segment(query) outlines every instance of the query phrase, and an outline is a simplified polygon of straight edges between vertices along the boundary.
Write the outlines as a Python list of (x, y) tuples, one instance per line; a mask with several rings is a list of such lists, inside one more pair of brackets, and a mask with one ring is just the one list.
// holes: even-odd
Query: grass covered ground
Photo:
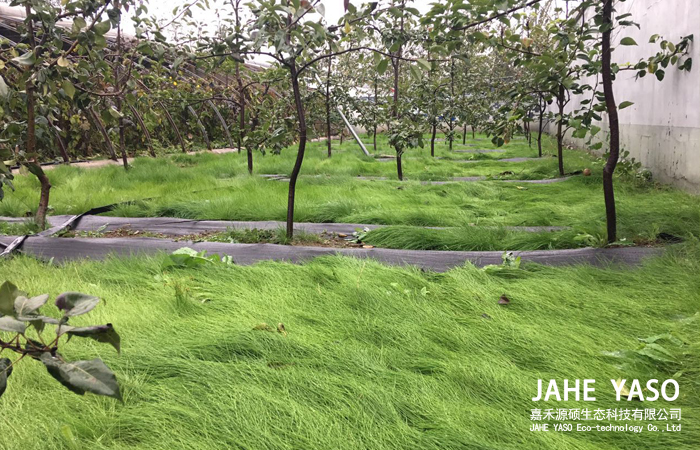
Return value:
[[(430, 158), (428, 148), (410, 151), (405, 158), (406, 182), (393, 181), (396, 165), (392, 162), (377, 162), (362, 155), (355, 143), (346, 141), (338, 151), (338, 141), (333, 158), (325, 158), (325, 142), (311, 142), (298, 185), (295, 217), (297, 221), (371, 223), (402, 226), (369, 233), (367, 243), (395, 248), (467, 250), (520, 249), (567, 248), (604, 243), (604, 211), (601, 176), (602, 162), (581, 151), (565, 150), (565, 161), (567, 173), (590, 167), (594, 174), (589, 177), (578, 176), (564, 182), (542, 185), (490, 181), (441, 185), (421, 185), (421, 179), (443, 179), (453, 176), (489, 176), (524, 179), (557, 177), (556, 158), (548, 157), (541, 161), (460, 163)], [(118, 165), (89, 170), (63, 166), (47, 172), (53, 185), (50, 203), (54, 214), (77, 214), (94, 207), (123, 201), (159, 197), (153, 200), (118, 207), (112, 214), (116, 216), (168, 216), (199, 219), (250, 220), (285, 220), (288, 187), (287, 183), (246, 176), (245, 155), (233, 154), (218, 155), (206, 153), (155, 159), (139, 158), (127, 174)], [(652, 184), (643, 185), (619, 178), (616, 185), (620, 237), (630, 242), (645, 243), (654, 241), (660, 232), (686, 238), (700, 235), (700, 199), (677, 190)], [(38, 184), (33, 176), (17, 176), (17, 191), (9, 193), (0, 204), (0, 215), (22, 217), (32, 213), (38, 201)], [(530, 148), (525, 141), (516, 139), (503, 148), (507, 153), (483, 154), (450, 154), (444, 141), (438, 144), (437, 156), (486, 159), (536, 156), (536, 148)], [(279, 155), (255, 155), (255, 173), (289, 173), (295, 153), (292, 148)], [(569, 230), (552, 233), (526, 233), (505, 229), (504, 226), (529, 226), (546, 225), (569, 226)], [(484, 136), (478, 141), (467, 140), (479, 148), (494, 148)], [(391, 154), (384, 136), (380, 136), (378, 153)], [(357, 175), (390, 177), (388, 181), (357, 180)], [(450, 231), (422, 230), (423, 226), (459, 227)], [(553, 142), (547, 137), (544, 148), (548, 155), (554, 151)], [(4, 233), (23, 231), (5, 227)], [(501, 176), (506, 170), (514, 173)]]
[[(439, 274), (338, 257), (325, 258), (301, 265), (268, 262), (251, 266), (207, 266), (161, 273), (161, 257), (72, 263), (52, 267), (23, 256), (0, 262), (1, 281), (10, 280), (34, 295), (75, 290), (99, 296), (106, 302), (86, 316), (75, 318), (73, 324), (113, 323), (122, 336), (122, 356), (109, 347), (74, 339), (62, 351), (70, 359), (101, 357), (116, 372), (123, 389), (125, 404), (91, 395), (76, 396), (55, 382), (36, 361), (24, 361), (16, 367), (1, 402), (0, 446), (3, 450), (96, 449), (428, 449), (692, 449), (700, 439), (700, 312), (700, 243), (672, 247), (667, 255), (636, 269), (526, 266), (520, 270), (490, 273), (468, 266)], [(534, 408), (682, 408), (681, 433), (530, 432), (530, 410)], [(619, 378), (677, 378), (681, 395), (676, 402), (616, 402), (609, 380)], [(597, 379), (596, 402), (532, 403), (539, 378)], [(672, 355), (667, 362), (630, 352), (629, 358), (613, 352), (639, 349), (640, 339), (669, 332), (684, 344), (657, 341)], [(282, 321), (289, 334), (256, 330), (264, 322), (274, 327)], [(496, 304), (503, 293), (512, 300), (509, 306)], [(52, 305), (42, 312), (56, 316)]]

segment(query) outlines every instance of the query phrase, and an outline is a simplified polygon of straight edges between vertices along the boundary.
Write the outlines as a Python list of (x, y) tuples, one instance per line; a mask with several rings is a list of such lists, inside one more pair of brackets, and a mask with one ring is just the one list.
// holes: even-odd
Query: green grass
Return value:
[[(442, 185), (421, 185), (420, 179), (444, 179), (451, 176), (496, 176), (506, 170), (515, 172), (505, 178), (545, 178), (557, 176), (556, 158), (518, 163), (491, 162), (463, 164), (430, 158), (428, 149), (410, 151), (406, 157), (405, 169), (409, 182), (392, 181), (395, 169), (393, 162), (379, 163), (363, 156), (354, 142), (346, 141), (331, 159), (325, 158), (325, 142), (311, 142), (298, 185), (295, 217), (296, 221), (369, 223), (419, 227), (428, 226), (461, 227), (460, 231), (432, 231), (404, 228), (383, 232), (370, 238), (375, 243), (398, 248), (491, 249), (500, 242), (514, 245), (510, 249), (562, 248), (586, 245), (580, 238), (590, 234), (592, 242), (600, 242), (605, 235), (601, 173), (603, 162), (579, 151), (565, 150), (566, 172), (589, 167), (594, 172), (591, 177), (578, 176), (564, 182), (545, 185), (502, 183), (491, 181)], [(288, 183), (247, 176), (244, 156), (236, 154), (215, 155), (206, 153), (156, 159), (138, 158), (129, 172), (117, 166), (92, 169), (61, 167), (47, 172), (53, 185), (50, 204), (54, 214), (77, 214), (94, 207), (123, 201), (157, 197), (153, 200), (118, 207), (111, 215), (144, 217), (167, 216), (198, 219), (247, 220), (285, 220)], [(700, 199), (677, 190), (652, 184), (641, 185), (618, 177), (616, 185), (620, 237), (632, 241), (651, 242), (660, 231), (686, 238), (700, 235)], [(38, 184), (34, 177), (20, 176), (16, 179), (17, 191), (8, 194), (0, 205), (0, 215), (24, 216), (34, 210), (38, 201)], [(279, 155), (255, 155), (256, 173), (289, 173), (295, 153), (292, 148)], [(475, 227), (488, 227), (554, 225), (571, 227), (572, 231), (534, 234)], [(514, 140), (505, 147), (509, 152), (493, 157), (535, 156), (537, 149), (528, 147), (524, 140)], [(356, 180), (358, 174), (390, 177), (388, 181)], [(380, 153), (391, 153), (384, 136), (379, 136)], [(544, 149), (549, 153), (553, 152), (553, 142), (547, 137)], [(448, 153), (445, 142), (439, 144), (438, 155)], [(491, 146), (488, 140), (480, 140), (479, 146)]]
[[(700, 327), (700, 243), (672, 247), (670, 253), (637, 269), (526, 266), (521, 270), (488, 274), (469, 265), (440, 274), (339, 257), (324, 258), (302, 265), (268, 262), (246, 267), (215, 265), (160, 273), (161, 256), (48, 266), (26, 257), (0, 261), (1, 280), (8, 279), (34, 295), (75, 290), (99, 296), (106, 302), (86, 316), (70, 320), (76, 324), (113, 323), (122, 336), (122, 356), (109, 347), (75, 338), (62, 351), (69, 359), (100, 357), (115, 370), (122, 386), (125, 403), (90, 395), (76, 396), (54, 381), (37, 361), (23, 361), (16, 367), (0, 404), (5, 420), (0, 421), (0, 446), (3, 450), (98, 449), (400, 449), (692, 449), (700, 439)], [(681, 433), (588, 433), (530, 432), (530, 409), (535, 408), (682, 408)], [(681, 395), (676, 402), (617, 403), (609, 379), (666, 379), (677, 374)], [(596, 379), (596, 402), (532, 403), (539, 379)], [(638, 356), (627, 362), (604, 353), (638, 348), (638, 339), (669, 332), (686, 343), (681, 347), (664, 344), (677, 361), (668, 364)], [(289, 335), (253, 330), (262, 323), (285, 325)], [(496, 303), (504, 292), (512, 301), (506, 308)], [(49, 305), (43, 313), (56, 316), (57, 310)]]

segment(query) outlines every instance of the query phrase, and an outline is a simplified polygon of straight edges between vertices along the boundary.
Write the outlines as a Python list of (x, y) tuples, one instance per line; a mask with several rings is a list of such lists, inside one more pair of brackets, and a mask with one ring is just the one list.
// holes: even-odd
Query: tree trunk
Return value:
[(397, 174), (399, 181), (403, 181), (402, 159), (402, 157), (403, 151), (400, 152), (397, 152), (397, 158), (396, 156), (397, 162)]
[(466, 121), (464, 125), (463, 124), (463, 129), (462, 144), (465, 145), (466, 145), (466, 140), (467, 128)]
[[(40, 183), (40, 198), (35, 218), (36, 222), (41, 229), (45, 229), (46, 223), (46, 213), (48, 208), (51, 185), (48, 178), (41, 167), (38, 160), (39, 156), (36, 147), (36, 119), (35, 114), (36, 106), (33, 80), (31, 78), (27, 80), (25, 89), (27, 97), (27, 136), (26, 151), (29, 162), (27, 167), (38, 179)], [(32, 52), (36, 53), (36, 44), (34, 35), (33, 20), (29, 3), (25, 5), (27, 29)]]
[(249, 174), (252, 175), (253, 173), (253, 155), (252, 150), (251, 148), (247, 148), (247, 166)]
[[(240, 62), (235, 62), (235, 71), (236, 79), (239, 89), (239, 132), (237, 136), (237, 151), (240, 153), (242, 149), (242, 141), (245, 136), (245, 106), (246, 100), (245, 91), (240, 73)], [(235, 21), (236, 30), (240, 30), (240, 14), (239, 10), (240, 4), (240, 0), (236, 0), (234, 7)], [(249, 173), (252, 173), (252, 155), (250, 149), (248, 152), (248, 167)], [(237, 38), (237, 45), (241, 43)]]
[[(402, 46), (401, 44), (394, 57), (392, 60), (394, 72), (394, 76), (393, 111), (392, 110), (394, 119), (398, 121), (399, 117), (399, 107), (398, 109), (399, 94), (400, 59), (402, 54)], [(403, 174), (401, 160), (403, 150), (399, 150), (395, 147), (397, 166), (397, 172), (398, 178), (401, 182), (403, 179)], [(400, 29), (403, 34), (404, 28), (404, 14), (402, 10), (401, 17)], [(402, 7), (404, 6), (405, 2), (402, 2)]]
[(471, 128), (472, 134), (473, 139), (475, 139), (475, 128), (472, 124)]
[(453, 149), (454, 133), (455, 125), (453, 121), (454, 111), (454, 58), (451, 58), (450, 69), (450, 110), (448, 120), (449, 118), (449, 128), (450, 132), (449, 141), (449, 150), (452, 151)]
[(377, 123), (376, 110), (378, 103), (378, 82), (375, 77), (374, 84), (374, 99), (373, 122), (373, 143), (374, 151), (376, 154), (377, 148), (376, 140), (377, 130)]
[(294, 232), (294, 208), (296, 183), (302, 166), (305, 150), (307, 138), (307, 129), (304, 106), (302, 101), (299, 84), (296, 62), (292, 61), (289, 68), (291, 73), (293, 93), (299, 124), (299, 142), (298, 151), (294, 166), (290, 177), (288, 197), (288, 205), (286, 225), (286, 237), (292, 240)]
[(330, 101), (330, 84), (332, 64), (332, 58), (328, 57), (328, 64), (326, 86), (326, 125), (327, 147), (327, 156), (330, 158), (332, 155), (332, 145), (331, 124)]
[(557, 127), (557, 141), (558, 163), (559, 172), (560, 176), (564, 176), (563, 153), (563, 126), (564, 104), (564, 96), (565, 94), (564, 87), (561, 83), (559, 86), (559, 92), (557, 97), (557, 101), (559, 114), (559, 119)]
[(543, 126), (544, 106), (544, 102), (542, 99), (539, 104), (540, 108), (539, 109), (539, 121), (538, 136), (537, 140), (538, 144), (538, 156), (542, 158), (542, 140)]
[[(123, 116), (120, 116), (118, 120), (119, 138), (119, 146), (122, 157), (123, 168), (128, 171), (128, 158), (125, 141), (125, 126)], [(120, 71), (122, 46), (121, 41), (121, 27), (119, 22), (117, 29), (117, 60), (115, 66), (115, 90), (120, 91), (121, 82), (120, 81)], [(122, 112), (122, 98), (120, 94), (116, 98), (116, 104), (118, 111)], [(119, 8), (118, 3), (115, 7)]]
[[(58, 128), (62, 131), (55, 130), (55, 135), (58, 147), (62, 157), (65, 163), (70, 163), (70, 157), (68, 153), (68, 144), (70, 137), (70, 132), (71, 128), (70, 124), (70, 120), (66, 119), (65, 115), (61, 113), (58, 119)], [(66, 137), (65, 140), (61, 134), (61, 131), (65, 134)]]
[(109, 134), (103, 124), (102, 120), (98, 114), (94, 110), (91, 105), (87, 111), (92, 117), (94, 124), (98, 129), (102, 135), (110, 155), (110, 159), (114, 161), (119, 161), (114, 150)]
[(612, 19), (612, 6), (613, 0), (604, 0), (603, 9), (603, 20), (609, 27), (602, 35), (602, 75), (604, 95), (609, 121), (609, 130), (610, 134), (609, 153), (603, 172), (603, 187), (606, 211), (607, 231), (607, 242), (611, 243), (617, 241), (616, 228), (616, 212), (613, 182), (613, 176), (619, 157), (619, 131), (618, 112), (613, 92), (613, 86), (611, 66), (611, 34), (613, 26)]
[(437, 127), (435, 123), (432, 124), (431, 143), (431, 156), (434, 157), (435, 155), (435, 151), (434, 153), (435, 147), (435, 142)]
[(70, 159), (68, 154), (67, 151), (66, 145), (58, 130), (54, 130), (55, 140), (57, 146), (58, 146), (61, 156), (65, 163), (70, 163)]

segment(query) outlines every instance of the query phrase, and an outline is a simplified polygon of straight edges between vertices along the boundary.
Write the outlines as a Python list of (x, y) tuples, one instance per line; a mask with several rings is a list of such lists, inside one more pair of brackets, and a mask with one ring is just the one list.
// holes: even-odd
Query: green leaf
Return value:
[(8, 281), (5, 281), (0, 287), (0, 314), (7, 315), (14, 315), (14, 304), (15, 300), (20, 294), (20, 292), (16, 286)]
[(73, 292), (67, 292), (59, 295), (55, 300), (55, 304), (59, 309), (64, 311), (65, 316), (70, 317), (84, 314), (92, 310), (96, 306), (99, 301), (99, 298), (81, 293)]
[(13, 58), (12, 61), (16, 62), (17, 64), (30, 67), (34, 65), (36, 61), (33, 51), (30, 51), (18, 57)]
[(86, 392), (112, 397), (121, 401), (122, 399), (119, 386), (115, 374), (99, 359), (95, 359), (88, 361), (84, 361), (66, 362), (58, 357), (54, 357), (50, 353), (46, 352), (41, 355), (40, 359), (47, 369), (50, 375), (71, 391), (79, 395), (83, 395)]
[(431, 63), (426, 60), (422, 58), (418, 58), (416, 62), (426, 70), (431, 70)]
[(109, 31), (111, 27), (110, 21), (108, 20), (101, 22), (96, 24), (93, 29), (97, 35), (103, 35)]
[(46, 303), (48, 299), (48, 294), (44, 294), (39, 296), (28, 298), (24, 296), (19, 296), (15, 299), (14, 304), (14, 309), (17, 316), (24, 316), (35, 313), (38, 309)]
[(57, 60), (57, 65), (61, 67), (66, 67), (70, 66), (70, 61), (66, 58), (64, 56), (60, 56)]
[(4, 331), (14, 333), (24, 333), (26, 329), (26, 325), (21, 321), (18, 320), (11, 316), (2, 316), (0, 319), (0, 331)]
[(102, 343), (107, 343), (111, 345), (120, 353), (120, 336), (114, 329), (112, 323), (107, 323), (109, 324), (96, 326), (82, 327), (78, 327), (62, 326), (60, 329), (60, 334), (69, 334), (69, 339), (73, 336), (83, 337), (92, 339)]
[(618, 109), (621, 110), (626, 108), (634, 104), (633, 102), (625, 101), (624, 101), (619, 104)]
[(0, 97), (5, 98), (9, 96), (10, 91), (3, 77), (1, 75), (0, 78)]
[(629, 37), (624, 37), (626, 38), (621, 39), (620, 44), (623, 45), (628, 46), (632, 46), (637, 45), (636, 41), (633, 39)]
[(107, 110), (112, 117), (116, 119), (124, 116), (123, 115), (123, 114), (116, 109), (117, 108), (113, 106), (107, 109)]
[(62, 85), (62, 87), (64, 91), (69, 98), (73, 99), (75, 94), (76, 90), (74, 86), (70, 80), (66, 79), (64, 79)]
[(665, 71), (661, 69), (657, 69), (654, 73), (657, 78), (657, 80), (662, 81), (665, 75)]
[(12, 363), (10, 359), (6, 358), (0, 358), (0, 398), (4, 393), (7, 386), (7, 380), (12, 373), (13, 368), (12, 367)]
[(385, 73), (388, 67), (389, 61), (388, 59), (382, 59), (377, 66), (377, 69), (376, 69), (379, 75), (381, 75)]
[(666, 349), (660, 345), (654, 343), (650, 344), (647, 344), (639, 350), (634, 351), (639, 355), (645, 356), (656, 361), (665, 362), (675, 362), (675, 356), (670, 352)]

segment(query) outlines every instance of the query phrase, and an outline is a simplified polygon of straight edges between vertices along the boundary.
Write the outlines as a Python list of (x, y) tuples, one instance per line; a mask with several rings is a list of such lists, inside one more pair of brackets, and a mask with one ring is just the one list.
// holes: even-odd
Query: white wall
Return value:
[[(666, 67), (664, 80), (659, 81), (652, 74), (636, 80), (634, 71), (620, 72), (614, 84), (615, 99), (618, 105), (623, 101), (632, 101), (634, 105), (619, 111), (621, 147), (651, 171), (656, 180), (675, 185), (690, 192), (700, 193), (700, 0), (629, 0), (616, 3), (617, 14), (632, 13), (631, 19), (640, 24), (641, 29), (631, 26), (620, 30), (614, 37), (614, 46), (622, 38), (628, 36), (636, 40), (638, 46), (617, 46), (613, 54), (613, 60), (619, 64), (632, 63), (655, 54), (659, 49), (659, 43), (648, 43), (650, 35), (657, 34), (674, 43), (682, 37), (693, 33), (695, 41), (689, 51), (694, 63), (691, 72), (681, 71), (674, 67)], [(573, 98), (567, 109), (577, 108), (579, 99)], [(607, 132), (607, 115), (603, 115), (602, 130)], [(575, 145), (582, 145), (579, 140), (568, 137), (568, 141)], [(598, 136), (604, 139), (608, 137), (601, 132)]]

